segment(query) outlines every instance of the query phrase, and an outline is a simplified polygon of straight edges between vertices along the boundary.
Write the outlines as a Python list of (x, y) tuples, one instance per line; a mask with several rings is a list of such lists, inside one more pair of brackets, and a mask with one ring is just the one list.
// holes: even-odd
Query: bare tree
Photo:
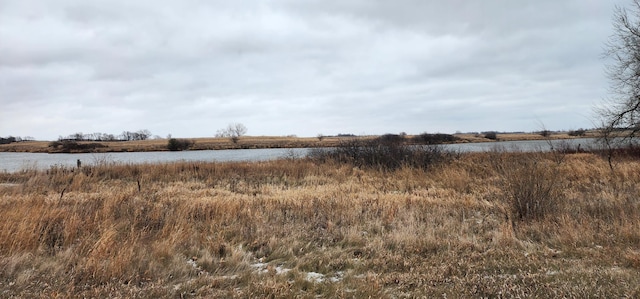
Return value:
[(228, 137), (233, 141), (231, 142), (237, 143), (240, 137), (246, 134), (248, 130), (243, 124), (239, 123), (232, 123), (228, 125), (226, 129), (221, 129), (216, 132), (215, 137), (218, 138), (224, 138)]
[(132, 132), (128, 131), (123, 131), (121, 135), (120, 139), (125, 141), (129, 141), (133, 140), (133, 137)]
[(597, 114), (601, 117), (603, 136), (608, 146), (612, 141), (612, 137), (623, 137), (622, 140), (629, 141), (640, 133), (640, 0), (633, 0), (629, 9), (617, 6), (614, 12), (613, 27), (614, 31), (606, 45), (605, 57), (610, 60), (606, 67), (606, 73), (610, 81), (610, 89), (611, 97), (606, 100), (604, 104), (596, 109)]
[(145, 129), (143, 130), (139, 130), (137, 133), (139, 139), (137, 140), (145, 140), (149, 139), (152, 135), (152, 134), (149, 130)]
[(69, 139), (73, 139), (77, 141), (81, 141), (84, 140), (85, 135), (81, 132), (77, 132), (70, 136), (73, 137)]
[(228, 129), (232, 136), (240, 137), (246, 134), (248, 130), (243, 124), (239, 123), (233, 123), (228, 126)]

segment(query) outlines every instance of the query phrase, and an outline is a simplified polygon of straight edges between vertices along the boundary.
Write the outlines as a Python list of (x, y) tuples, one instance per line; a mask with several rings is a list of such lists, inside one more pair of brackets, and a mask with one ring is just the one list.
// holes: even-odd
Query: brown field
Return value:
[[(329, 147), (335, 146), (345, 138), (333, 137), (326, 137), (321, 140), (315, 137), (275, 137), (263, 136), (257, 137), (246, 136), (240, 137), (237, 143), (232, 142), (229, 138), (184, 138), (194, 142), (192, 150), (246, 149), (269, 148), (296, 148)], [(155, 151), (167, 151), (168, 139), (150, 139), (152, 140), (134, 141), (93, 142), (89, 141), (82, 141), (77, 143), (84, 144), (99, 143), (105, 147), (90, 150), (93, 152), (132, 152)], [(50, 141), (32, 141), (0, 145), (0, 152), (53, 152), (49, 145)], [(362, 138), (372, 138), (370, 137), (359, 137)]]
[[(318, 137), (289, 137), (267, 136), (242, 136), (236, 144), (228, 138), (184, 138), (194, 142), (192, 150), (250, 149), (265, 148), (299, 148), (332, 147), (337, 146), (341, 141), (353, 139), (371, 139), (378, 136), (346, 137), (323, 137), (321, 141)], [(97, 142), (83, 141), (78, 143), (82, 144), (99, 143), (105, 147), (87, 150), (93, 152), (132, 152), (155, 151), (167, 151), (167, 139), (150, 139), (152, 140), (134, 141)], [(0, 152), (55, 152), (49, 147), (50, 141), (31, 141), (7, 144), (0, 144)], [(534, 140), (579, 138), (579, 137), (570, 136), (566, 133), (555, 133), (547, 138), (535, 133), (523, 133), (521, 134), (497, 134), (498, 140), (503, 141)], [(494, 142), (480, 134), (453, 134), (463, 142)], [(595, 132), (587, 132), (586, 137), (596, 137)], [(410, 138), (414, 136), (406, 136)]]
[(241, 298), (290, 297), (313, 298), (401, 298), (405, 297), (450, 298), (550, 298), (639, 298), (640, 290), (640, 162), (635, 159), (619, 160), (613, 172), (603, 158), (589, 153), (565, 155), (550, 153), (496, 153), (466, 154), (423, 170), (407, 168), (387, 171), (302, 159), (249, 163), (184, 163), (149, 165), (95, 165), (78, 170), (54, 168), (45, 171), (27, 170), (17, 173), (0, 173), (0, 297), (47, 298), (83, 297), (100, 298), (187, 298), (200, 297)]

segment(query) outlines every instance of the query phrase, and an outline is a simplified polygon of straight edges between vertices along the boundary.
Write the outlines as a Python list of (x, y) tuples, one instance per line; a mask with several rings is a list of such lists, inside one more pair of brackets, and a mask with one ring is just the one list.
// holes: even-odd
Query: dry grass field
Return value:
[(424, 169), (405, 167), (393, 170), (358, 167), (345, 163), (297, 159), (249, 163), (180, 163), (149, 165), (91, 165), (79, 170), (52, 168), (45, 171), (27, 170), (16, 173), (0, 173), (0, 297), (47, 298), (161, 298), (282, 298), (483, 298), (640, 298), (640, 160), (628, 158), (619, 160), (612, 172), (605, 160), (595, 154), (517, 153), (469, 153)]

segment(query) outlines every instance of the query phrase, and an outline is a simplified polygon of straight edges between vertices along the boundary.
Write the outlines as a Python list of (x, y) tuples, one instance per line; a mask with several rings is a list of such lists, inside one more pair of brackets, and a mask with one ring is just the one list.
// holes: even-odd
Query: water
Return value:
[(580, 148), (585, 150), (598, 147), (597, 139), (591, 138), (580, 138), (578, 139), (544, 140), (516, 141), (489, 142), (456, 144), (448, 144), (442, 146), (448, 149), (463, 152), (481, 152), (494, 150), (515, 151), (548, 151), (552, 149), (559, 149), (566, 147), (576, 148), (580, 145)]
[[(0, 171), (13, 172), (25, 169), (46, 169), (55, 165), (67, 167), (75, 167), (76, 162), (79, 158), (85, 166), (107, 162), (139, 164), (137, 163), (150, 163), (184, 161), (216, 161), (220, 162), (235, 161), (263, 161), (289, 157), (304, 157), (310, 149), (297, 148), (295, 149), (249, 149), (227, 150), (184, 151), (176, 152), (133, 152), (62, 154), (32, 153), (20, 153), (0, 152)], [(500, 149), (509, 151), (518, 150), (526, 151), (549, 150), (550, 146), (549, 141), (511, 141), (505, 142), (471, 143), (442, 145), (444, 148), (462, 152), (480, 152)], [(584, 149), (595, 145), (595, 139), (570, 139), (566, 140), (552, 140), (552, 146), (557, 147), (567, 144), (575, 147), (579, 144)]]
[(237, 150), (217, 150), (162, 152), (126, 152), (104, 153), (55, 154), (39, 153), (22, 153), (0, 152), (0, 171), (13, 172), (23, 169), (45, 169), (55, 165), (67, 167), (75, 167), (78, 159), (85, 165), (91, 165), (103, 163), (128, 163), (133, 164), (184, 161), (216, 161), (220, 162), (235, 161), (263, 161), (277, 159), (287, 157), (304, 157), (309, 149), (239, 149)]

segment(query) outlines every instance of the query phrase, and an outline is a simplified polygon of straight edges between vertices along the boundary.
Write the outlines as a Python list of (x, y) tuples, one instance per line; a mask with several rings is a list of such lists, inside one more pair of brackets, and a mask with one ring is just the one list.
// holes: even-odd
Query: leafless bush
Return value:
[(546, 158), (544, 153), (498, 153), (493, 156), (495, 160), (494, 164), (501, 176), (504, 185), (507, 202), (510, 208), (511, 216), (512, 220), (536, 220), (543, 219), (557, 212), (562, 198), (562, 193), (561, 186), (562, 178), (559, 174), (559, 164), (552, 159)]
[(497, 137), (497, 133), (495, 132), (485, 132), (484, 135), (485, 138), (493, 140), (497, 140), (498, 139)]
[(572, 130), (568, 132), (568, 135), (571, 136), (585, 136), (586, 134), (586, 130), (584, 129), (579, 129), (577, 130)]
[(167, 148), (171, 151), (180, 151), (189, 149), (194, 143), (193, 141), (185, 139), (180, 139), (172, 138), (168, 140)]
[(393, 136), (383, 135), (385, 136), (372, 140), (359, 140), (355, 139), (342, 142), (338, 147), (330, 149), (315, 149), (310, 151), (308, 157), (314, 160), (324, 162), (331, 160), (341, 163), (349, 163), (359, 167), (374, 168), (387, 171), (391, 171), (404, 167), (408, 167), (420, 169), (426, 169), (436, 164), (451, 160), (456, 157), (456, 153), (445, 149), (437, 145), (415, 146), (405, 145), (402, 138), (394, 138)]
[(422, 144), (438, 144), (454, 142), (460, 139), (454, 135), (448, 134), (437, 133), (435, 134), (423, 133), (412, 138), (414, 142)]

